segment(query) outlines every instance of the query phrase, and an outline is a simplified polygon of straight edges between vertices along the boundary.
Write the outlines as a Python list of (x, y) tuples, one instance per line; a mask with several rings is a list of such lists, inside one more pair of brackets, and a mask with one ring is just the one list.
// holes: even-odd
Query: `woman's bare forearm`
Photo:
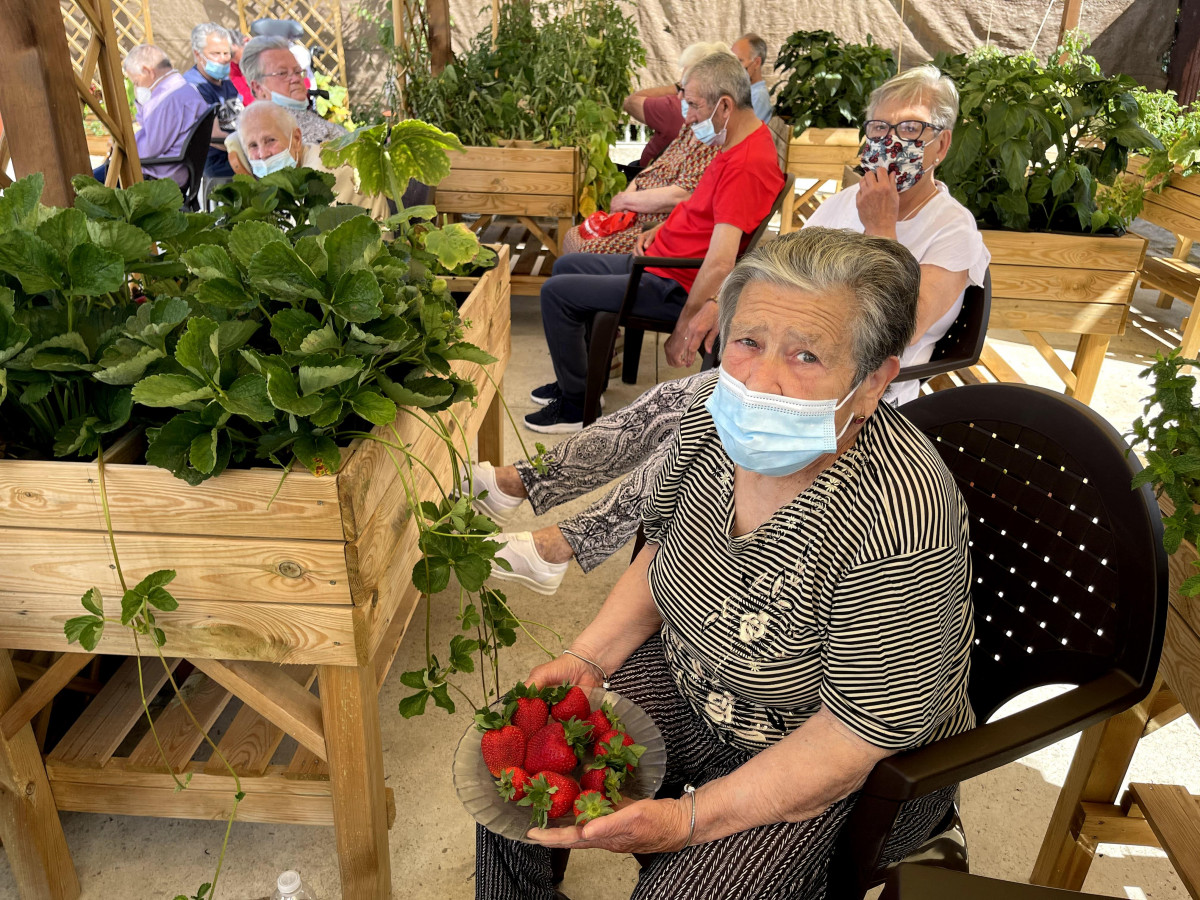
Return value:
[(647, 544), (617, 582), (594, 619), (569, 646), (597, 663), (610, 675), (623, 664), (630, 654), (661, 628), (662, 620), (653, 601), (648, 582), (648, 571), (650, 563), (657, 551), (657, 545)]
[(623, 196), (625, 208), (640, 213), (670, 213), (677, 205), (690, 197), (691, 193), (676, 185), (669, 185), (664, 187), (635, 191), (627, 191)]

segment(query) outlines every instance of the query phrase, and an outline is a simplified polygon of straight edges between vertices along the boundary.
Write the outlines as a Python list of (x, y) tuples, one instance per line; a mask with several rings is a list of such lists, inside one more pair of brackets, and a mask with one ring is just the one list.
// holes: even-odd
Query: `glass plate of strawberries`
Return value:
[(519, 684), (485, 714), (479, 714), (458, 744), (453, 763), (453, 781), (460, 801), (478, 823), (505, 838), (525, 842), (529, 828), (570, 826), (612, 812), (617, 805), (654, 796), (662, 784), (666, 765), (666, 748), (660, 730), (634, 701), (599, 687), (583, 687), (566, 684), (541, 689)]

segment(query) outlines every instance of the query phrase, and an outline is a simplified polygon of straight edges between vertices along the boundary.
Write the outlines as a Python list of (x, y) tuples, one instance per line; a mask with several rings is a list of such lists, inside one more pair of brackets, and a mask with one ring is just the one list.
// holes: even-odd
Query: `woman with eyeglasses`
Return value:
[(288, 41), (281, 37), (264, 35), (250, 39), (242, 52), (241, 69), (256, 100), (272, 102), (287, 109), (297, 119), (304, 143), (312, 145), (319, 144), (346, 134), (347, 130), (341, 125), (327, 121), (311, 108), (303, 69), (293, 54)]

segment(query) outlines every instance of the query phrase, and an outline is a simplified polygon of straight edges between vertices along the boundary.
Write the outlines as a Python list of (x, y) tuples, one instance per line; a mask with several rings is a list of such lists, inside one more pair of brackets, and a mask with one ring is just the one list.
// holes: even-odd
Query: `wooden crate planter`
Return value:
[[(470, 226), (481, 234), (500, 217), (514, 217), (521, 227), (506, 239), (512, 248), (512, 289), (514, 293), (536, 295), (549, 274), (554, 261), (561, 254), (559, 242), (575, 221), (583, 173), (579, 151), (575, 148), (547, 149), (528, 142), (513, 142), (512, 147), (468, 147), (466, 154), (451, 154), (451, 172), (436, 188), (436, 202), (439, 212), (455, 214), (477, 214), (481, 217)], [(539, 220), (554, 219), (554, 225), (548, 226)]]
[[(989, 328), (1020, 330), (1064, 385), (1067, 394), (1089, 404), (1111, 337), (1123, 334), (1148, 241), (1132, 232), (1119, 237), (1031, 233), (985, 230), (981, 232), (991, 255), (992, 302)], [(1023, 381), (990, 343), (986, 345), (978, 367), (998, 381)], [(1045, 337), (1044, 333), (1078, 335), (1073, 363), (1069, 368)], [(979, 371), (958, 373), (963, 381), (981, 380)], [(934, 388), (948, 385), (946, 375), (930, 381)]]
[(837, 191), (841, 189), (845, 167), (857, 165), (861, 140), (859, 131), (854, 128), (808, 128), (799, 135), (791, 137), (788, 143), (785, 168), (786, 173), (795, 175), (798, 180), (815, 179), (815, 183), (796, 194), (785, 198), (781, 211), (781, 233), (787, 233), (798, 229), (802, 223), (797, 220), (797, 214), (810, 204), (815, 209), (817, 192), (827, 181), (835, 181)]
[[(191, 705), (203, 724), (212, 725), (231, 701), (243, 704), (218, 744), (240, 773), (245, 794), (238, 820), (334, 825), (345, 898), (391, 897), (388, 826), (377, 696), (419, 598), (409, 576), (418, 555), (415, 526), (389, 453), (380, 443), (359, 440), (346, 447), (338, 475), (317, 479), (301, 468), (282, 481), (276, 468), (234, 469), (193, 488), (159, 467), (113, 462), (104, 471), (123, 570), (135, 579), (157, 568), (176, 568), (177, 612), (158, 614), (169, 656), (193, 665)], [(8, 562), (0, 571), (0, 785), (29, 784), (29, 804), (0, 789), (0, 819), (20, 823), (3, 836), (23, 896), (52, 896), (43, 887), (75, 878), (55, 809), (211, 819), (228, 815), (234, 788), (218, 762), (192, 760), (200, 740), (175, 703), (159, 714), (156, 725), (174, 771), (192, 776), (188, 789), (177, 794), (151, 740), (143, 737), (125, 757), (114, 754), (142, 717), (133, 658), (128, 659), (57, 744), (40, 756), (28, 722), (92, 657), (64, 640), (63, 622), (80, 613), (79, 596), (94, 583), (103, 591), (110, 613), (120, 601), (98, 497), (96, 465), (87, 463), (0, 460), (0, 533)], [(489, 371), (498, 385), (510, 356), (508, 250), (501, 247), (498, 267), (481, 277), (460, 312), (472, 323), (466, 338), (499, 358)], [(478, 405), (460, 404), (456, 411), (483, 458), (499, 462), (501, 414), (495, 387), (477, 365), (456, 361), (455, 369), (478, 384)], [(439, 441), (412, 417), (401, 413), (395, 424), (401, 438), (448, 486), (451, 466)], [(59, 650), (64, 656), (20, 696), (10, 660), (9, 649)], [(110, 625), (97, 652), (124, 655), (134, 651), (129, 631)], [(411, 474), (420, 497), (438, 497), (431, 475), (418, 468)], [(286, 734), (300, 745), (289, 761), (273, 764), (272, 756)], [(166, 679), (153, 656), (144, 663), (151, 696)]]

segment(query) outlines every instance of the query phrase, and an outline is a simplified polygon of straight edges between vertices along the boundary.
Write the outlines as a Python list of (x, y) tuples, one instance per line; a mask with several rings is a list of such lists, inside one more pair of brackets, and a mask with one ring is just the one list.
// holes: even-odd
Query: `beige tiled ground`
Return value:
[[(390, 835), (394, 896), (418, 900), (473, 897), (474, 827), (454, 796), (450, 779), (450, 757), (469, 720), (435, 711), (418, 720), (403, 721), (395, 710), (404, 690), (393, 673), (380, 698), (387, 783), (396, 793), (397, 818)], [(67, 837), (87, 898), (158, 898), (191, 891), (211, 876), (223, 829), (220, 823), (63, 814)], [(969, 832), (974, 871), (1019, 881), (1027, 877), (1075, 744), (1070, 739), (963, 786), (963, 813)], [(331, 828), (237, 824), (221, 881), (220, 897), (231, 900), (266, 897), (279, 870), (298, 866), (321, 900), (340, 896)], [(593, 614), (628, 561), (623, 553), (586, 578), (574, 565), (557, 596), (548, 599), (518, 588), (508, 592), (520, 615), (548, 624), (569, 639)], [(1184, 898), (1186, 894), (1162, 853), (1150, 850), (1103, 848), (1085, 888), (1114, 897)], [(1134, 328), (1113, 343), (1093, 405), (1124, 430), (1135, 414), (1145, 387), (1135, 376), (1161, 339), (1137, 317)], [(1132, 770), (1137, 779), (1183, 783), (1200, 794), (1200, 732), (1184, 719), (1150, 736), (1139, 749)], [(529, 411), (528, 390), (550, 378), (535, 298), (514, 298), (514, 355), (504, 384), (515, 415)], [(603, 900), (626, 897), (637, 872), (632, 858), (590, 851), (574, 854), (564, 890), (579, 898), (588, 882), (588, 897)], [(612, 385), (608, 408), (626, 402), (656, 379), (681, 375), (656, 361), (653, 342), (647, 339), (639, 386)], [(453, 632), (452, 613), (457, 597), (448, 594), (433, 598), (432, 644), (442, 646)], [(522, 640), (505, 662), (504, 678), (518, 679), (543, 657), (530, 641)], [(423, 611), (417, 618), (392, 673), (419, 666), (423, 648)], [(1002, 350), (1034, 382), (1043, 364), (1035, 352), (1013, 336)], [(1142, 291), (1136, 304), (1146, 321), (1177, 328), (1183, 310), (1156, 311), (1152, 297)], [(6, 862), (0, 859), (0, 898), (15, 898), (15, 888)], [(509, 433), (505, 456), (511, 460), (521, 451)], [(565, 515), (583, 506), (586, 497), (559, 511)], [(528, 518), (524, 526), (543, 524)]]

